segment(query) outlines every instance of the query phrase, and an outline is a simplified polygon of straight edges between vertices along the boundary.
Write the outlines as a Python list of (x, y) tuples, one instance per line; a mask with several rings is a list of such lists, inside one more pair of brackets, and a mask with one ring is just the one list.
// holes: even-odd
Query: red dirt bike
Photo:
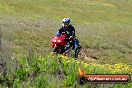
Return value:
[[(66, 33), (65, 35), (57, 34), (56, 36), (53, 36), (52, 41), (51, 39), (52, 43), (53, 52), (54, 52), (58, 54), (66, 54), (64, 55), (69, 54), (70, 54), (71, 46), (70, 47), (70, 42), (69, 42), (71, 39), (66, 38)], [(78, 58), (78, 54), (80, 51), (80, 46), (81, 45), (77, 46), (75, 50), (75, 54), (74, 57), (77, 58)]]

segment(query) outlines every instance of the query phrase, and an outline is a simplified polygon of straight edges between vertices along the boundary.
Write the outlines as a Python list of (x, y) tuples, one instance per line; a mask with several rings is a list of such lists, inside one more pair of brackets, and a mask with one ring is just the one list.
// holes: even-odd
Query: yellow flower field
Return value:
[(76, 65), (77, 65), (84, 68), (85, 69), (89, 69), (89, 67), (95, 68), (96, 69), (97, 68), (105, 70), (110, 71), (110, 73), (117, 74), (115, 73), (125, 74), (129, 74), (127, 73), (132, 74), (132, 66), (127, 64), (122, 63), (112, 64), (104, 64), (90, 63), (86, 63), (82, 61), (77, 61), (73, 59), (69, 58), (66, 56), (60, 55), (61, 58), (63, 58), (61, 59), (65, 61), (66, 64), (67, 62), (70, 63), (76, 63)]

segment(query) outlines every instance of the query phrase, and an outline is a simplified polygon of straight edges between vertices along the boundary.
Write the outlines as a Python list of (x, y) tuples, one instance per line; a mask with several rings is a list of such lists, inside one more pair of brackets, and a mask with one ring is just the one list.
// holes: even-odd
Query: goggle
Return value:
[(63, 24), (68, 26), (70, 24), (63, 22)]

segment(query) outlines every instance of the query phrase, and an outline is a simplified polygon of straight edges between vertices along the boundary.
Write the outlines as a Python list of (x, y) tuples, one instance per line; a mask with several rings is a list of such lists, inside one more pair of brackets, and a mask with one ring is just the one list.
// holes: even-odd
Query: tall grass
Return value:
[(93, 1), (87, 0), (89, 1), (83, 1), (77, 0), (76, 2), (74, 1), (70, 1), (56, 0), (58, 1), (50, 0), (43, 0), (45, 1), (39, 0), (22, 0), (24, 1), (18, 0), (12, 0), (14, 1), (6, 0), (1, 0), (0, 7), (2, 30), (5, 32), (3, 33), (5, 38), (10, 38), (14, 48), (15, 48), (15, 52), (23, 51), (23, 49), (25, 53), (29, 47), (33, 47), (33, 49), (40, 53), (46, 54), (50, 49), (50, 45), (51, 47), (50, 41), (52, 37), (61, 25), (61, 21), (63, 17), (70, 17), (73, 25), (75, 25), (77, 38), (79, 38), (81, 45), (89, 50), (95, 51), (98, 50), (98, 52), (94, 52), (94, 54), (90, 54), (90, 56), (93, 56), (100, 60), (99, 62), (104, 63), (111, 63), (116, 62), (114, 63), (122, 62), (131, 64), (131, 54), (132, 50), (131, 49), (132, 45), (131, 38), (131, 24), (132, 24), (130, 19), (132, 18), (131, 14), (131, 10), (128, 8), (131, 8), (131, 4), (130, 6), (131, 1), (129, 0), (127, 1), (123, 0), (119, 2), (118, 1), (108, 0)]
[[(67, 60), (61, 61), (59, 57), (53, 57), (51, 56), (47, 57), (51, 51), (51, 38), (59, 28), (61, 26), (61, 22), (62, 18), (67, 17), (71, 17), (71, 22), (75, 27), (76, 31), (76, 35), (80, 42), (83, 48), (82, 52), (83, 54), (79, 60), (80, 61), (84, 60), (86, 63), (90, 62), (84, 59), (87, 58), (94, 59), (93, 61), (94, 63), (86, 65), (86, 71), (89, 73), (127, 73), (131, 74), (131, 66), (126, 69), (122, 67), (119, 69), (123, 69), (120, 71), (116, 66), (117, 63), (121, 63), (132, 64), (132, 59), (131, 61), (132, 53), (132, 43), (131, 39), (132, 35), (132, 23), (131, 19), (132, 19), (131, 5), (132, 1), (130, 0), (82, 0), (37, 0), (0, 0), (0, 32), (2, 32), (2, 36), (0, 36), (0, 87), (34, 87), (38, 87), (38, 88), (47, 86), (47, 88), (51, 87), (58, 87), (62, 88), (71, 87), (75, 87), (79, 88), (82, 87), (86, 88), (87, 87), (91, 88), (98, 87), (106, 87), (106, 88), (110, 87), (119, 88), (123, 86), (122, 84), (96, 84), (98, 85), (91, 84), (81, 85), (83, 86), (78, 85), (76, 81), (77, 72), (79, 65), (73, 60), (67, 62)], [(131, 87), (131, 82), (125, 86)], [(128, 66), (126, 65), (120, 64), (124, 66)], [(115, 69), (110, 68), (111, 66)], [(85, 64), (82, 65), (85, 67)]]
[[(130, 74), (132, 73), (131, 66), (126, 64), (117, 64), (113, 65), (105, 64), (101, 64), (89, 63), (89, 64), (82, 62), (76, 61), (72, 58), (68, 58), (66, 59), (59, 56), (50, 56), (42, 57), (33, 53), (31, 50), (28, 55), (20, 55), (16, 58), (20, 58), (19, 59), (17, 63), (17, 66), (14, 71), (14, 74), (5, 74), (6, 78), (0, 78), (2, 86), (9, 87), (15, 87), (19, 88), (21, 87), (25, 88), (30, 87), (40, 88), (40, 87), (44, 88), (44, 87), (48, 88), (51, 87), (56, 87), (60, 88), (62, 87), (66, 88), (77, 87), (77, 88), (82, 87), (86, 88), (87, 87), (89, 88), (94, 87), (92, 88), (97, 87), (101, 88), (103, 86), (108, 88), (110, 87), (115, 88), (119, 88), (123, 86), (123, 84), (91, 84), (79, 85), (77, 82), (77, 78), (79, 74), (79, 67), (84, 68), (87, 74), (110, 74), (114, 73), (119, 74), (125, 73), (123, 74)], [(131, 87), (131, 83), (129, 83), (124, 86), (129, 88)], [(10, 69), (7, 69), (7, 73), (9, 70)], [(11, 66), (10, 64), (9, 66)], [(14, 68), (13, 66), (12, 68)]]

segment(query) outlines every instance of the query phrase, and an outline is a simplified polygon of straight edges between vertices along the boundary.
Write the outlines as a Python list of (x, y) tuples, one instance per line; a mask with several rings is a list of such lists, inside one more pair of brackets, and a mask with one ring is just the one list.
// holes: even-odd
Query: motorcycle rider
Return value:
[(80, 47), (79, 42), (76, 38), (75, 33), (75, 29), (70, 23), (70, 18), (64, 18), (62, 22), (62, 27), (60, 28), (59, 29), (56, 35), (63, 34), (61, 35), (66, 34), (67, 35), (68, 43), (69, 41), (70, 45), (74, 51), (79, 45)]

